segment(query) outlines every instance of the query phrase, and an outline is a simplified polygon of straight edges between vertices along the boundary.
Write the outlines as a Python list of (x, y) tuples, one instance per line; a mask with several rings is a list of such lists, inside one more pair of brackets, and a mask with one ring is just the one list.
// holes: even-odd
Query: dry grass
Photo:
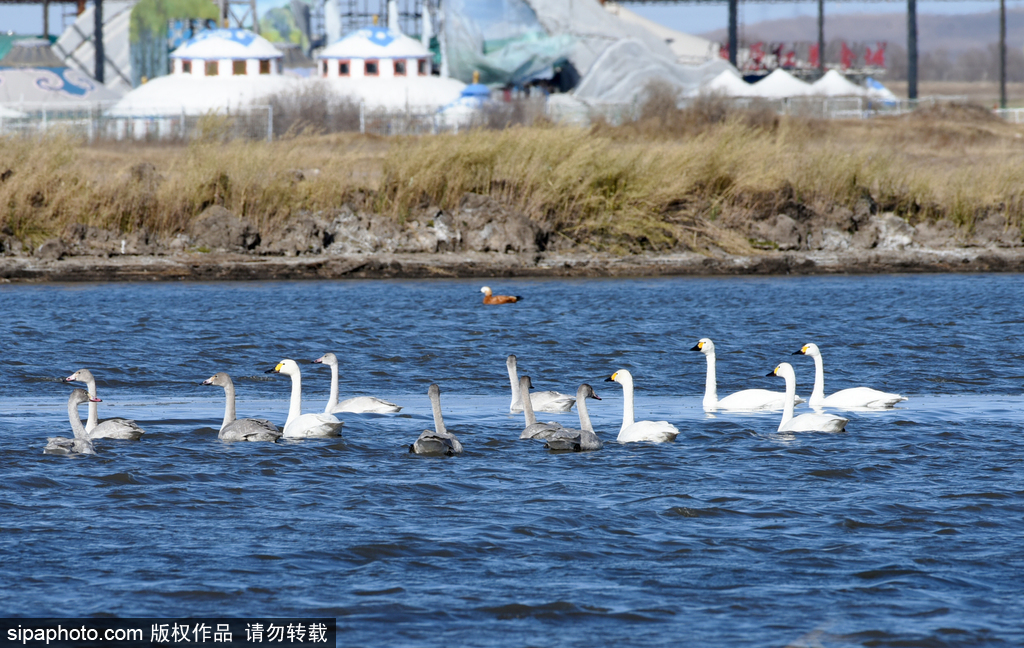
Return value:
[[(841, 206), (851, 208), (866, 196), (911, 221), (946, 218), (967, 229), (984, 213), (1001, 213), (1018, 228), (1024, 221), (1024, 130), (968, 108), (865, 121), (835, 122), (780, 118), (759, 111), (734, 113), (710, 102), (682, 111), (655, 96), (638, 122), (621, 127), (599, 126), (590, 131), (549, 127), (517, 127), (429, 137), (384, 139), (355, 135), (288, 136), (273, 143), (219, 143), (213, 128), (210, 141), (179, 147), (89, 148), (67, 139), (0, 140), (0, 172), (13, 171), (0, 185), (0, 228), (33, 245), (76, 222), (127, 231), (143, 228), (160, 233), (182, 232), (207, 205), (219, 204), (254, 221), (261, 228), (277, 228), (300, 212), (337, 208), (358, 193), (374, 198), (366, 204), (400, 219), (428, 204), (452, 210), (466, 192), (485, 193), (513, 206), (568, 239), (618, 252), (716, 246), (732, 251), (749, 251), (744, 240), (723, 226), (723, 215), (763, 218), (792, 203), (822, 215)], [(320, 169), (297, 182), (294, 169)]]

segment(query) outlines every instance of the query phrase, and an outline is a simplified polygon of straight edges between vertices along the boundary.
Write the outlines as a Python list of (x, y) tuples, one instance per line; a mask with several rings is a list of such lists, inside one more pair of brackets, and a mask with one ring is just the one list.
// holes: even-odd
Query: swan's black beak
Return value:
[(774, 370), (770, 372), (764, 375), (767, 377), (775, 376), (776, 374)]
[(698, 342), (698, 344), (694, 346), (689, 350), (694, 351), (701, 351), (700, 344)]
[(802, 349), (792, 353), (792, 355), (804, 355), (804, 353)]
[(614, 382), (613, 378), (611, 377), (605, 379), (605, 382)]
[(265, 371), (266, 374), (272, 373), (276, 373), (277, 372), (276, 367), (275, 368)]

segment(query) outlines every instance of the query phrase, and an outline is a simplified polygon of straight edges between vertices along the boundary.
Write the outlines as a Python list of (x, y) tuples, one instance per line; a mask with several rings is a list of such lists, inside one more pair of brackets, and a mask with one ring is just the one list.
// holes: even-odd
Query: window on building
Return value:
[(426, 59), (418, 59), (417, 63), (418, 71), (418, 75), (422, 76), (426, 76), (428, 74), (427, 61)]
[(406, 76), (406, 64), (405, 60), (394, 60), (394, 76)]
[(365, 76), (379, 76), (379, 62), (376, 60), (365, 60)]
[(192, 74), (191, 60), (182, 60), (182, 72), (185, 74)]
[(205, 61), (205, 76), (218, 76), (218, 61)]
[(346, 60), (347, 61), (338, 61), (338, 75), (346, 77), (350, 75), (350, 62)]
[(232, 66), (232, 71), (233, 75), (246, 75), (246, 61), (242, 60), (234, 60)]
[(269, 59), (263, 59), (259, 61), (259, 74), (263, 75), (265, 74), (269, 75), (271, 72), (271, 63)]

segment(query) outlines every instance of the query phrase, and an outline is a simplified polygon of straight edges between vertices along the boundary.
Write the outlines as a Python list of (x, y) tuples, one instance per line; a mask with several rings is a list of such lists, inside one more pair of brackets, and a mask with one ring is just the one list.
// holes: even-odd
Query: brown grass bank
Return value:
[(968, 233), (979, 218), (997, 213), (1018, 236), (1024, 219), (1024, 128), (999, 121), (980, 108), (947, 106), (902, 117), (842, 122), (778, 117), (757, 110), (731, 114), (709, 101), (684, 111), (651, 102), (638, 122), (619, 127), (600, 125), (589, 130), (549, 127), (518, 128), (427, 137), (386, 139), (355, 135), (285, 137), (272, 143), (199, 141), (188, 146), (89, 147), (66, 138), (0, 139), (0, 233), (33, 247), (79, 223), (127, 233), (143, 229), (166, 236), (182, 232), (204, 208), (216, 204), (252, 221), (261, 230), (279, 229), (300, 214), (321, 212), (345, 205), (403, 220), (428, 208), (455, 209), (466, 192), (489, 195), (516, 209), (553, 233), (552, 241), (624, 253), (717, 247), (737, 254), (752, 251), (751, 224), (782, 213), (799, 220), (861, 210), (892, 212), (912, 224), (946, 220)]

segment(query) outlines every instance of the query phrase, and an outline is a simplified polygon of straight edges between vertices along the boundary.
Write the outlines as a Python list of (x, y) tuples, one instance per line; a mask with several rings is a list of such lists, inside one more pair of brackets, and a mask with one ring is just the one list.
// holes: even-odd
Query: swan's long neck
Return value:
[(526, 425), (527, 426), (533, 425), (537, 422), (532, 405), (532, 401), (530, 397), (529, 389), (528, 387), (524, 389), (521, 388), (521, 394), (526, 396), (521, 398), (522, 402)]
[(716, 364), (716, 357), (714, 352), (706, 355), (707, 367), (705, 394), (702, 405), (706, 408), (715, 406), (718, 402), (717, 393)]
[[(72, 430), (75, 438), (80, 439), (88, 439), (89, 437), (86, 430), (83, 426), (77, 410), (78, 403), (69, 400), (68, 407), (68, 415)], [(95, 405), (95, 403), (90, 403), (91, 405)]]
[(581, 429), (582, 430), (593, 432), (594, 430), (587, 409), (586, 402), (586, 397), (582, 391), (577, 392), (577, 398), (576, 403)]
[(624, 400), (623, 407), (623, 421), (621, 429), (625, 429), (634, 423), (634, 387), (631, 379), (622, 383)]
[(793, 418), (795, 401), (795, 376), (791, 375), (785, 376), (786, 390), (783, 415), (780, 423), (779, 430), (781, 431), (786, 424)]
[(443, 420), (439, 396), (432, 394), (431, 397), (431, 402), (434, 421), (435, 431), (438, 435), (443, 435), (447, 434), (446, 428)]
[(511, 386), (512, 398), (510, 408), (514, 410), (516, 408), (516, 404), (522, 401), (522, 396), (518, 378), (516, 366), (514, 363), (510, 363), (507, 367)]
[(820, 355), (813, 356), (815, 367), (815, 378), (813, 391), (810, 397), (809, 405), (814, 405), (824, 400), (824, 382), (823, 361)]
[(325, 409), (325, 413), (331, 413), (334, 408), (338, 405), (338, 393), (339, 373), (338, 366), (335, 364), (330, 365), (331, 375), (331, 384), (329, 401)]
[(233, 383), (228, 383), (224, 388), (226, 399), (224, 419), (222, 423), (221, 430), (222, 430), (236, 419), (235, 400), (235, 391)]
[(301, 414), (301, 374), (297, 372), (291, 376), (292, 383), (289, 410), (286, 422), (286, 426), (289, 424)]
[[(86, 431), (90, 431), (98, 425), (98, 406), (97, 402), (91, 401), (88, 404), (88, 416), (85, 428)], [(86, 383), (88, 393), (91, 398), (96, 398), (96, 383), (94, 378), (90, 378)], [(78, 419), (77, 413), (74, 418)]]

